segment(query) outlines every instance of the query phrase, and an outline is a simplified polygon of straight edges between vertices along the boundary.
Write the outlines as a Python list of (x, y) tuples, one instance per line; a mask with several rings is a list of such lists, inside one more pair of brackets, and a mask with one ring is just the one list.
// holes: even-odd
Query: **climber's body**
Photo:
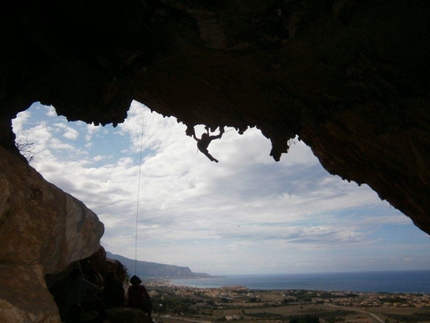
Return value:
[(193, 137), (197, 142), (197, 146), (200, 151), (208, 157), (211, 161), (215, 161), (217, 164), (218, 162), (219, 161), (209, 154), (208, 149), (207, 149), (212, 140), (221, 138), (223, 133), (224, 133), (224, 127), (220, 127), (220, 131), (219, 135), (215, 136), (210, 136), (209, 133), (209, 129), (210, 128), (206, 127), (207, 131), (207, 133), (203, 133), (201, 139), (198, 139), (195, 135), (195, 133), (193, 133)]

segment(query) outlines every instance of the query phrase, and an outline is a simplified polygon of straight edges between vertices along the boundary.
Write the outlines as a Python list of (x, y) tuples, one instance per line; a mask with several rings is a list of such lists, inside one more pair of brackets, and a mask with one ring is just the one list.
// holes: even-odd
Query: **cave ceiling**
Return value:
[(234, 127), (241, 133), (249, 127), (257, 127), (272, 143), (271, 154), (276, 162), (288, 149), (288, 140), (297, 136), (309, 146), (327, 171), (359, 184), (366, 183), (385, 200), (411, 218), (420, 229), (430, 234), (429, 162), (430, 140), (429, 122), (430, 48), (430, 7), (427, 1), (413, 0), (326, 0), (248, 0), (211, 1), (195, 0), (110, 0), (100, 1), (73, 0), (43, 1), (10, 2), (8, 9), (1, 10), (0, 101), (0, 145), (11, 151), (15, 150), (11, 119), (37, 101), (56, 107), (57, 113), (73, 120), (115, 125), (125, 120), (132, 99), (142, 102), (152, 110), (167, 116), (173, 116), (188, 126), (188, 136), (194, 125), (205, 124), (213, 129), (222, 125)]

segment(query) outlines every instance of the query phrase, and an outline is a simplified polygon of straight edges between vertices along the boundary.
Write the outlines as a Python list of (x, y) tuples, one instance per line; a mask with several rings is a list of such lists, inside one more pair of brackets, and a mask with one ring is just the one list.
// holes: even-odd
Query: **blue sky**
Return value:
[[(270, 142), (256, 129), (249, 129), (241, 136), (233, 129), (227, 128), (223, 138), (212, 142), (208, 151), (220, 161), (217, 165), (196, 150), (196, 142), (185, 134), (186, 126), (177, 122), (175, 118), (164, 118), (133, 101), (125, 122), (115, 128), (90, 125), (83, 122), (69, 122), (63, 117), (57, 115), (54, 108), (37, 104), (17, 116), (12, 125), (18, 141), (34, 143), (31, 165), (41, 173), (45, 179), (82, 201), (97, 214), (106, 227), (102, 244), (108, 251), (135, 259), (136, 217), (138, 213), (138, 237), (137, 259), (142, 260), (190, 267), (193, 271), (214, 274), (248, 274), (430, 269), (430, 237), (413, 225), (411, 220), (382, 200), (366, 185), (358, 186), (326, 172), (308, 147), (296, 139), (278, 164), (269, 156)], [(198, 138), (204, 130), (204, 126), (197, 126), (196, 133)]]

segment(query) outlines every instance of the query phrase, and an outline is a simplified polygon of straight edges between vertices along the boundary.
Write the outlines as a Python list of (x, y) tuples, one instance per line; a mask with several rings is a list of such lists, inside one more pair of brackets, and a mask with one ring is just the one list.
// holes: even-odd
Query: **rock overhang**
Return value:
[(239, 1), (218, 1), (214, 3), (199, 1), (112, 1), (108, 4), (79, 1), (41, 1), (17, 3), (2, 21), (5, 46), (1, 57), (2, 101), (0, 144), (13, 150), (13, 135), (10, 128), (10, 119), (36, 101), (55, 106), (58, 113), (72, 120), (114, 125), (125, 120), (131, 100), (140, 101), (153, 110), (167, 116), (174, 116), (189, 127), (202, 123), (213, 128), (222, 125), (234, 127), (242, 132), (248, 127), (257, 127), (271, 140), (273, 148), (271, 153), (276, 161), (288, 148), (288, 140), (297, 136), (309, 145), (324, 167), (331, 173), (359, 183), (366, 183), (385, 199), (408, 216), (424, 231), (430, 232), (429, 205), (427, 198), (429, 176), (427, 152), (429, 145), (430, 30), (428, 25), (430, 10), (422, 1), (378, 1), (368, 2), (349, 0), (323, 1), (254, 1), (246, 4)]

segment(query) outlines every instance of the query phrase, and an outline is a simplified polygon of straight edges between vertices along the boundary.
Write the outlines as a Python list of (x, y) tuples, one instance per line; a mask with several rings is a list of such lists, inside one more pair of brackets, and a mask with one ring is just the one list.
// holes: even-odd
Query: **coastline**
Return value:
[(226, 275), (222, 277), (210, 278), (188, 279), (170, 279), (170, 283), (180, 286), (187, 286), (197, 288), (222, 288), (236, 286), (242, 286), (249, 289), (256, 290), (289, 290), (293, 289), (300, 290), (344, 291), (361, 292), (413, 293), (430, 293), (430, 270), (417, 270), (415, 271), (387, 271), (335, 273), (288, 274), (252, 275)]

